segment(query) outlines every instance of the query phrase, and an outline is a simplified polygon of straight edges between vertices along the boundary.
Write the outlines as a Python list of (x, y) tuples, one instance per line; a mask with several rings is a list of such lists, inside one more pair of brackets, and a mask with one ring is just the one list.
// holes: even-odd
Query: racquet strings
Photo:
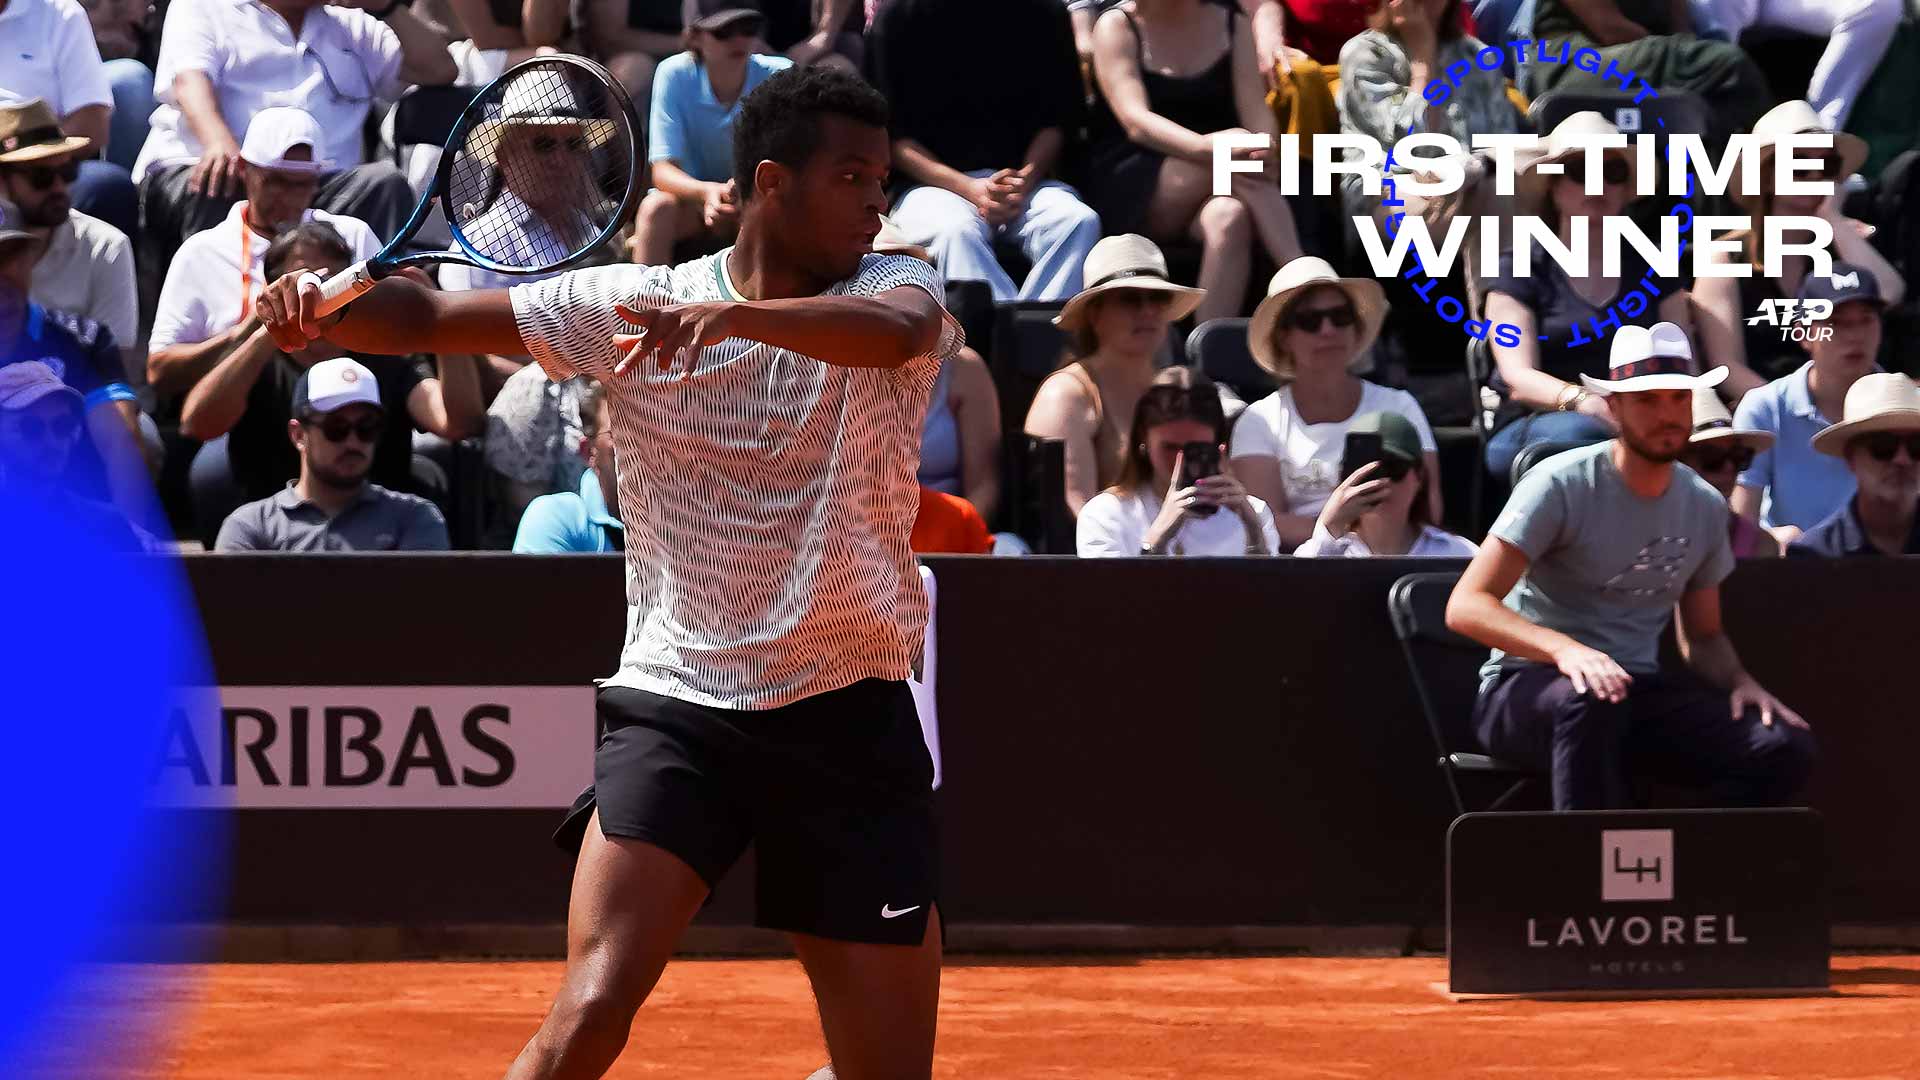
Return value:
[(470, 253), (501, 266), (530, 270), (564, 263), (591, 247), (613, 222), (636, 169), (636, 149), (622, 98), (587, 71), (565, 62), (527, 64), (517, 75), (495, 82), (472, 107), (473, 114), (448, 173), (447, 211), (456, 236)]

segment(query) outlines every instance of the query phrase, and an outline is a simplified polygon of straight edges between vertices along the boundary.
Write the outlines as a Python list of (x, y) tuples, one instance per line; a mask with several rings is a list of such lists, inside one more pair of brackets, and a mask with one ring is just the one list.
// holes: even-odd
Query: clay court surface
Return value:
[[(1834, 997), (1798, 999), (1451, 1003), (1431, 989), (1445, 974), (1439, 958), (951, 958), (944, 984), (937, 1076), (960, 1078), (1362, 1077), (1797, 1078), (1910, 1078), (1920, 1075), (1920, 956), (1838, 956), (1833, 968)], [(314, 1078), (497, 1078), (542, 1015), (561, 968), (556, 962), (244, 964), (171, 969), (147, 994), (150, 1007), (169, 1009), (172, 1045), (134, 1076), (191, 1080)], [(801, 1080), (826, 1060), (803, 976), (793, 960), (689, 960), (675, 962), (636, 1024), (627, 1054), (609, 1075), (618, 1078), (668, 1076), (728, 1080)]]

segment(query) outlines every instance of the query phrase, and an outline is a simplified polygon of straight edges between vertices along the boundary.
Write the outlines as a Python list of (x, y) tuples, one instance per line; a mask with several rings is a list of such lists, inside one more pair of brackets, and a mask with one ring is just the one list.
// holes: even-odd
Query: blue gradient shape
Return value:
[(141, 1048), (163, 1033), (164, 1017), (134, 1000), (129, 988), (144, 981), (102, 961), (189, 959), (182, 934), (159, 929), (181, 921), (212, 922), (226, 897), (224, 814), (152, 810), (150, 788), (169, 713), (183, 704), (182, 689), (213, 687), (200, 624), (177, 556), (116, 554), (94, 518), (82, 520), (37, 499), (0, 496), (0, 566), (7, 570), (8, 611), (0, 623), (0, 670), (6, 738), (0, 757), (0, 855), (8, 884), (0, 889), (0, 927), (8, 942), (0, 977), (0, 1076), (23, 1075), (29, 1063), (57, 1057), (59, 1075), (105, 1076), (112, 1057), (146, 1057)]

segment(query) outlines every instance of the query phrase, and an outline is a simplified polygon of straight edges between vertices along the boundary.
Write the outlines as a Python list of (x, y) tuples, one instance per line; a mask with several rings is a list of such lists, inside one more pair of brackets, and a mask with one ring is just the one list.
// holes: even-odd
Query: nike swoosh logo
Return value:
[(881, 915), (883, 919), (890, 919), (899, 917), (920, 909), (921, 905), (917, 905), (905, 909), (895, 910), (887, 905), (883, 904)]

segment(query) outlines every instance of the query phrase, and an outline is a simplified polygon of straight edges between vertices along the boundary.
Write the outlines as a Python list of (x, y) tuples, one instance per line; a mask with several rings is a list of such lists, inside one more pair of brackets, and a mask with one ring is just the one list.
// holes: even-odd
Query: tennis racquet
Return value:
[[(373, 257), (325, 280), (308, 273), (301, 282), (320, 286), (316, 314), (323, 316), (342, 308), (399, 268), (454, 263), (508, 275), (548, 274), (574, 264), (604, 245), (627, 218), (639, 186), (637, 121), (630, 98), (607, 69), (580, 56), (554, 55), (531, 59), (508, 70), (480, 92), (452, 126), (433, 184), (395, 238)], [(450, 251), (404, 253), (438, 199), (454, 241)]]

